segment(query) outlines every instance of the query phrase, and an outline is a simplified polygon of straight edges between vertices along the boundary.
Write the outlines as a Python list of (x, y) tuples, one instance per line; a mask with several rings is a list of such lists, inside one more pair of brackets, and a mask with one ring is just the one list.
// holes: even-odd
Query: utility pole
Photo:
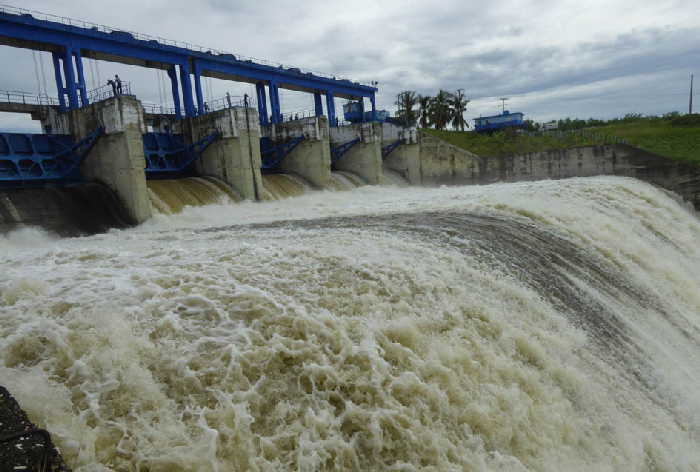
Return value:
[(502, 112), (504, 115), (505, 111), (505, 102), (510, 99), (506, 97), (502, 98), (499, 99), (502, 101)]
[(689, 114), (692, 114), (693, 112), (693, 81), (694, 77), (692, 73), (691, 75), (690, 88), (689, 107)]

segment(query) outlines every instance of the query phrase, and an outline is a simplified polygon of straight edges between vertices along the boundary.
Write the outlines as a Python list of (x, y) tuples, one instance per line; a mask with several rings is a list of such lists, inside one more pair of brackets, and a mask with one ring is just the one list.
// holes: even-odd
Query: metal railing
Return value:
[(13, 103), (29, 105), (57, 106), (59, 103), (57, 99), (44, 94), (37, 94), (20, 91), (0, 91), (0, 102), (7, 103)]
[(144, 41), (155, 41), (162, 45), (176, 47), (213, 55), (228, 56), (235, 60), (252, 62), (263, 65), (281, 68), (302, 74), (311, 74), (323, 78), (337, 80), (348, 80), (356, 84), (361, 83), (342, 77), (338, 77), (334, 75), (309, 69), (292, 66), (287, 66), (281, 63), (252, 57), (206, 47), (183, 41), (179, 41), (116, 28), (87, 21), (27, 9), (4, 4), (0, 4), (0, 13), (19, 15), (29, 15), (35, 19), (55, 22), (69, 26), (91, 29), (95, 31), (110, 34), (115, 33), (128, 36), (132, 39)]
[[(245, 97), (227, 94), (225, 96), (205, 102), (205, 113), (212, 112), (235, 107), (245, 107)], [(144, 112), (148, 114), (165, 115), (175, 115), (176, 111), (174, 107), (150, 102), (144, 102), (143, 104)], [(248, 107), (253, 109), (256, 105), (254, 99), (248, 96)]]
[(112, 85), (110, 84), (104, 85), (92, 90), (88, 91), (87, 96), (90, 103), (98, 102), (119, 95), (132, 95), (131, 90), (131, 82), (121, 82), (121, 93), (119, 90), (119, 86), (116, 84)]

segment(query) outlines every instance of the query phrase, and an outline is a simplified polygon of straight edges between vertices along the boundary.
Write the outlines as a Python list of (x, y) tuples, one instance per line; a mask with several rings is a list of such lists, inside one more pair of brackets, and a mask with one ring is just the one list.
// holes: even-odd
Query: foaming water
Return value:
[(407, 180), (398, 172), (392, 169), (385, 167), (382, 169), (383, 173), (383, 179), (385, 185), (392, 185), (402, 187), (408, 186), (409, 184)]
[(286, 201), (202, 207), (197, 221), (191, 208), (149, 225), (88, 238), (52, 240), (28, 250), (20, 247), (3, 259), (0, 275), (0, 376), (38, 424), (48, 428), (75, 470), (223, 471), (228, 470), (397, 470), (700, 471), (700, 283), (700, 224), (698, 217), (661, 190), (631, 179), (595, 178), (477, 187), (422, 189), (363, 187), (347, 192), (314, 192)]
[(263, 174), (263, 186), (268, 195), (266, 200), (278, 200), (302, 195), (314, 188), (309, 183), (301, 177), (295, 174)]
[(331, 190), (341, 191), (350, 190), (367, 184), (361, 177), (353, 173), (345, 171), (333, 171), (331, 174), (331, 181), (328, 189)]
[(215, 204), (223, 204), (241, 201), (242, 199), (235, 191), (223, 182), (213, 177), (191, 177), (179, 179), (148, 180), (147, 184), (151, 206), (156, 213), (171, 214), (180, 213), (186, 206), (199, 206)]
[(96, 183), (89, 183), (66, 186), (48, 186), (41, 188), (0, 189), (0, 235), (19, 228), (35, 226), (44, 228), (44, 230), (64, 236), (74, 236), (104, 232), (112, 228), (125, 228), (131, 224), (131, 220), (117, 196), (106, 186)]

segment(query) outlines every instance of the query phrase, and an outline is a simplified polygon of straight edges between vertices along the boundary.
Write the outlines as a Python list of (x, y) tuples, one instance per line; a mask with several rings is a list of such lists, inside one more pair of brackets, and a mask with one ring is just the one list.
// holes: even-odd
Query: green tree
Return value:
[(451, 106), (452, 98), (451, 94), (441, 89), (431, 102), (431, 105), (429, 111), (429, 119), (431, 124), (438, 130), (444, 130), (452, 119), (453, 115), (453, 111)]
[(469, 125), (464, 118), (464, 113), (466, 112), (467, 106), (470, 100), (465, 97), (462, 89), (460, 89), (450, 98), (451, 105), (452, 125), (454, 129), (464, 131), (465, 125), (468, 129)]
[(427, 128), (431, 125), (430, 120), (430, 109), (433, 98), (429, 96), (419, 96), (418, 102), (420, 107), (419, 114), (419, 122), (421, 128)]
[(396, 104), (398, 108), (397, 117), (400, 123), (406, 127), (415, 126), (417, 119), (417, 115), (414, 109), (418, 101), (418, 97), (415, 91), (405, 91), (398, 94)]

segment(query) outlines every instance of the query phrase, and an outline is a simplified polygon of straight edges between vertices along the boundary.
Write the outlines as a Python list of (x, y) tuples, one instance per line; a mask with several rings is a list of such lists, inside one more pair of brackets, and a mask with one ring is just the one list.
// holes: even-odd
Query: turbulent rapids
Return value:
[[(516, 184), (431, 189), (362, 187), (343, 192), (307, 192), (299, 197), (262, 203), (217, 201), (200, 209), (181, 204), (179, 215), (166, 210), (145, 225), (89, 237), (60, 239), (37, 229), (23, 228), (0, 238), (0, 382), (10, 390), (37, 424), (51, 431), (68, 464), (78, 471), (383, 470), (406, 471), (700, 471), (700, 223), (696, 214), (670, 194), (629, 178), (591, 178)], [(151, 188), (170, 210), (184, 200)], [(195, 183), (199, 195), (213, 183)], [(295, 183), (265, 181), (266, 188)]]

